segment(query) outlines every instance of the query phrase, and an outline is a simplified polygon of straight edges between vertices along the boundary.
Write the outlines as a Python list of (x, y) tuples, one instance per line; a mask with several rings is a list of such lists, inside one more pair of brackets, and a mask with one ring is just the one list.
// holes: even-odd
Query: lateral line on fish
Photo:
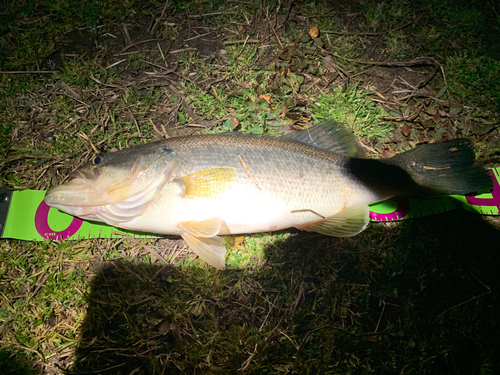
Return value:
[(310, 212), (322, 218), (323, 219), (327, 218), (322, 215), (318, 213), (311, 209), (300, 209), (298, 210), (292, 210), (291, 213), (309, 212)]
[(240, 161), (246, 171), (252, 180), (255, 184), (258, 189), (262, 191), (262, 190), (257, 180), (251, 171), (248, 166), (243, 159), (241, 155), (238, 155)]

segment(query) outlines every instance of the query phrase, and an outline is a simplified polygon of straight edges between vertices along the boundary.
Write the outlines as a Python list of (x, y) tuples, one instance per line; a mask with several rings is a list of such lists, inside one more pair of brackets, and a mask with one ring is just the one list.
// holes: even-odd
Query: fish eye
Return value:
[(98, 156), (96, 156), (93, 160), (93, 164), (96, 165), (100, 164), (102, 162), (103, 158), (104, 157)]

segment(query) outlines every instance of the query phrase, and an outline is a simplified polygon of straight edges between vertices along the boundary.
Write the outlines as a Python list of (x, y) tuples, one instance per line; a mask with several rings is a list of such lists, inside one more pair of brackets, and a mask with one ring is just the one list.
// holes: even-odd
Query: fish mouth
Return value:
[(50, 188), (47, 192), (44, 199), (47, 204), (52, 207), (61, 206), (67, 207), (76, 205), (83, 206), (91, 206), (90, 198), (96, 194), (92, 187), (87, 184), (77, 182), (77, 184), (74, 179), (66, 182), (66, 183), (56, 186)]
[(96, 205), (92, 202), (100, 193), (96, 191), (93, 185), (93, 178), (87, 174), (80, 170), (74, 170), (69, 174), (67, 180), (61, 184), (51, 187), (47, 192), (44, 199), (46, 204), (52, 207), (60, 209), (68, 212), (68, 207), (77, 206), (91, 206)]

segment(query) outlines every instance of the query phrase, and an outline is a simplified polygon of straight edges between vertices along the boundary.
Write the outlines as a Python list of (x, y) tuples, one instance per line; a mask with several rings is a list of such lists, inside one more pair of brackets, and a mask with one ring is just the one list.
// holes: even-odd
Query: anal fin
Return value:
[(358, 234), (366, 228), (370, 220), (368, 205), (359, 205), (346, 208), (335, 215), (326, 218), (318, 221), (302, 225), (296, 226), (296, 228), (301, 230), (320, 233), (325, 235), (339, 237), (350, 237)]

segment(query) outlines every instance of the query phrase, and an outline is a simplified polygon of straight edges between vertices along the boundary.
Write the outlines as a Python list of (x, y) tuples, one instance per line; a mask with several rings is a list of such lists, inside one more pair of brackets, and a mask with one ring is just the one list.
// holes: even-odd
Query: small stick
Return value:
[(270, 26), (276, 38), (282, 49), (284, 49), (284, 48), (278, 36), (275, 28), (271, 23), (269, 19), (269, 10), (267, 7), (265, 16), (269, 26)]
[(147, 39), (149, 40), (145, 40), (139, 41), (129, 44), (122, 49), (117, 55), (121, 55), (122, 54), (129, 49), (138, 45), (141, 44), (153, 41), (157, 41), (159, 39)]
[(195, 120), (206, 128), (209, 129), (212, 127), (199, 116), (185, 103), (184, 98), (182, 98), (180, 94), (175, 91), (172, 87), (168, 86), (166, 86), (166, 88), (181, 104), (186, 112)]
[(220, 15), (225, 14), (234, 14), (238, 12), (234, 12), (232, 11), (236, 9), (236, 7), (234, 7), (226, 11), (224, 11), (216, 12), (203, 14), (193, 15), (189, 15), (188, 18), (192, 18), (197, 19), (195, 18), (200, 18), (208, 16)]
[(163, 18), (165, 12), (168, 5), (169, 1), (167, 0), (162, 10), (161, 14), (159, 18), (155, 19), (155, 21), (153, 25), (149, 31), (152, 33), (154, 32), (159, 23)]
[(310, 212), (322, 218), (323, 219), (325, 219), (326, 218), (322, 215), (310, 209), (301, 209), (297, 210), (292, 210), (291, 213), (309, 212)]
[(127, 59), (123, 59), (121, 60), (120, 60), (107, 66), (106, 68), (105, 66), (105, 69), (109, 69), (122, 63), (126, 61), (127, 61)]
[[(336, 31), (330, 31), (322, 30), (321, 32), (326, 34), (345, 35), (364, 35), (373, 36), (382, 35), (386, 33), (387, 33), (387, 31), (379, 32), (356, 32)], [(394, 29), (392, 29), (392, 31), (396, 31), (404, 28), (410, 25), (411, 21), (407, 23)]]
[(184, 48), (182, 49), (175, 50), (173, 51), (168, 52), (170, 53), (179, 53), (185, 51), (194, 50), (198, 50), (195, 48)]
[(160, 52), (165, 65), (165, 68), (168, 69), (167, 61), (166, 60), (161, 47), (159, 43), (157, 41), (157, 46)]
[(332, 52), (329, 52), (323, 49), (321, 49), (324, 53), (329, 54), (342, 59), (346, 61), (359, 63), (362, 64), (382, 66), (387, 66), (392, 67), (390, 66), (404, 67), (422, 65), (441, 66), (434, 58), (430, 57), (419, 57), (409, 61), (397, 61), (377, 62), (367, 61), (347, 58)]
[(124, 98), (123, 101), (134, 122), (138, 132), (141, 138), (142, 138), (142, 134), (141, 132), (137, 121), (126, 100)]
[(240, 51), (237, 55), (236, 58), (238, 58), (241, 54), (245, 48), (245, 47), (250, 36), (248, 34), (246, 38), (246, 39), (243, 45), (241, 50)]
[(126, 237), (132, 242), (142, 247), (164, 264), (169, 266), (169, 263), (157, 252), (148, 246), (144, 244), (143, 244), (131, 236), (127, 234), (113, 231), (111, 234), (121, 235)]
[(60, 72), (56, 71), (0, 71), (0, 73), (9, 74), (57, 74)]
[(259, 190), (262, 190), (257, 180), (247, 165), (244, 161), (241, 155), (238, 155), (240, 161), (248, 174)]
[(244, 44), (251, 43), (260, 43), (260, 40), (248, 39), (248, 35), (246, 40), (231, 41), (225, 42), (222, 44), (227, 45), (237, 44), (246, 43)]
[(215, 31), (211, 31), (207, 33), (198, 35), (184, 40), (185, 42), (199, 38), (210, 34), (218, 30), (213, 30)]
[(80, 132), (76, 134), (78, 135), (77, 136), (88, 143), (97, 155), (99, 152), (91, 140), (85, 133)]

